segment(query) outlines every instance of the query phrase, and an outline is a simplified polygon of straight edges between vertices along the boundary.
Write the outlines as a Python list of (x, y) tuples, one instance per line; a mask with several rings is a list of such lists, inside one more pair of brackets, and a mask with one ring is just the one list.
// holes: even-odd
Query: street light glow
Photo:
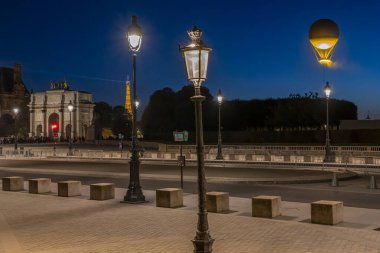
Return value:
[(127, 36), (129, 44), (131, 51), (135, 53), (138, 52), (141, 46), (142, 40), (142, 32), (140, 27), (137, 23), (137, 18), (136, 16), (132, 16), (132, 23), (128, 28)]
[(70, 113), (71, 112), (74, 110), (74, 107), (71, 101), (70, 102), (68, 105), (68, 109)]
[(221, 92), (221, 89), (218, 90), (217, 99), (219, 104), (221, 104), (223, 100), (223, 96)]
[(14, 108), (13, 111), (16, 115), (19, 113), (19, 108)]
[(329, 82), (326, 82), (326, 84), (324, 88), (324, 91), (327, 98), (329, 98), (332, 91), (331, 86), (330, 87)]

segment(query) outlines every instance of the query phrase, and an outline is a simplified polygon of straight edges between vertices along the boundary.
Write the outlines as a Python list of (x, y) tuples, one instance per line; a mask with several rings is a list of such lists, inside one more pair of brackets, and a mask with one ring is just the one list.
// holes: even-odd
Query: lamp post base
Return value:
[(192, 240), (194, 248), (194, 253), (212, 253), (212, 246), (215, 239), (212, 238), (208, 235), (205, 236), (208, 237), (204, 239), (200, 239), (194, 238), (196, 239)]
[(132, 145), (131, 153), (132, 153), (131, 159), (129, 164), (130, 166), (130, 183), (126, 194), (124, 197), (124, 202), (131, 203), (144, 203), (145, 201), (145, 196), (143, 195), (142, 188), (140, 182), (140, 177), (139, 166), (140, 168), (139, 153), (141, 152), (141, 148), (137, 148), (136, 146), (137, 146), (135, 142), (133, 142)]
[(122, 202), (129, 203), (136, 203), (134, 204), (140, 203), (144, 203), (146, 202), (145, 197), (143, 194), (141, 189), (135, 189), (131, 190), (129, 189), (124, 197), (124, 201)]

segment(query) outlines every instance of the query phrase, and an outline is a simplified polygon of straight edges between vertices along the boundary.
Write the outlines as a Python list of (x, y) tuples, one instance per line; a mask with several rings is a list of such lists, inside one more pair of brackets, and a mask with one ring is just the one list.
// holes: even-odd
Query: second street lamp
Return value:
[(73, 156), (72, 138), (72, 113), (74, 109), (74, 106), (70, 100), (70, 103), (68, 105), (68, 109), (70, 116), (69, 115), (70, 121), (70, 126), (69, 130), (70, 128), (69, 137), (69, 150), (67, 155), (69, 156)]
[(223, 96), (220, 89), (219, 90), (217, 95), (218, 105), (218, 140), (217, 153), (216, 160), (223, 160), (222, 147), (221, 127), (221, 105), (223, 100)]
[(17, 153), (18, 147), (18, 138), (17, 123), (17, 118), (19, 111), (19, 109), (17, 108), (13, 108), (13, 111), (15, 115), (15, 134), (14, 147), (15, 153)]
[(202, 31), (195, 26), (187, 33), (191, 39), (191, 43), (184, 47), (180, 48), (180, 50), (184, 56), (187, 70), (188, 80), (194, 83), (195, 95), (191, 99), (195, 105), (196, 140), (198, 177), (198, 221), (196, 235), (193, 241), (194, 249), (194, 253), (211, 253), (214, 240), (209, 233), (208, 220), (207, 218), (206, 203), (205, 175), (204, 162), (203, 125), (202, 120), (202, 101), (204, 101), (205, 97), (201, 95), (201, 83), (206, 80), (207, 73), (208, 59), (211, 49), (206, 46), (201, 39)]
[(132, 128), (132, 143), (131, 148), (130, 171), (130, 181), (126, 195), (124, 197), (124, 202), (136, 203), (140, 203), (145, 202), (145, 197), (143, 194), (142, 189), (140, 183), (140, 177), (139, 170), (140, 162), (139, 158), (140, 154), (140, 150), (137, 146), (137, 130), (136, 125), (137, 121), (137, 107), (136, 100), (137, 102), (136, 81), (136, 63), (137, 53), (141, 47), (142, 37), (142, 32), (140, 27), (137, 23), (137, 17), (132, 15), (132, 24), (128, 27), (128, 31), (127, 36), (129, 44), (130, 50), (132, 51), (133, 71), (133, 97)]
[(326, 82), (326, 84), (324, 87), (324, 91), (326, 98), (326, 130), (325, 149), (325, 155), (324, 162), (334, 162), (334, 156), (331, 150), (330, 142), (329, 127), (329, 101), (332, 90), (330, 84), (329, 86), (329, 82)]

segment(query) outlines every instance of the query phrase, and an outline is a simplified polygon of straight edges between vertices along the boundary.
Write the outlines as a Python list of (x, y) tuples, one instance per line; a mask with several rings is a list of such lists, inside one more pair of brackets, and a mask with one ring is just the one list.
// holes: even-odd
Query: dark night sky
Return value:
[(380, 1), (373, 0), (351, 1), (266, 0), (204, 1), (163, 1), (125, 0), (93, 1), (13, 0), (1, 1), (0, 30), (0, 66), (11, 66), (15, 63), (21, 63), (24, 71), (24, 80), (29, 89), (40, 91), (47, 89), (50, 82), (66, 78), (73, 89), (86, 90), (93, 93), (96, 101), (104, 100), (114, 105), (123, 103), (124, 85), (127, 74), (131, 75), (131, 58), (125, 36), (131, 15), (137, 15), (144, 33), (143, 44), (138, 59), (138, 91), (145, 104), (153, 91), (167, 86), (177, 90), (187, 83), (183, 60), (178, 51), (178, 43), (185, 44), (189, 41), (186, 32), (194, 23), (203, 29), (205, 42), (213, 49), (209, 65), (209, 76), (205, 84), (214, 94), (220, 87), (228, 99), (244, 99), (278, 97), (285, 97), (292, 93), (304, 93), (310, 91), (322, 93), (323, 83), (323, 71), (316, 61), (307, 37), (309, 27), (317, 18), (331, 18), (340, 26), (341, 34), (334, 56), (337, 66), (326, 71), (326, 77), (333, 86), (335, 98), (351, 100), (359, 106), (359, 118), (365, 117), (369, 109), (372, 118), (380, 118), (380, 49)]

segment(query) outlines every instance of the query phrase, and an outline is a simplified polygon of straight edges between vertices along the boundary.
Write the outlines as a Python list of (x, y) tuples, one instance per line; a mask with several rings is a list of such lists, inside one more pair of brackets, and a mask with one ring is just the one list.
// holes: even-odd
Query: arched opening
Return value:
[(86, 140), (87, 136), (87, 133), (88, 127), (85, 123), (83, 126), (83, 132), (82, 130), (84, 140)]
[(58, 137), (59, 127), (59, 115), (56, 113), (52, 113), (49, 117), (49, 122), (48, 126), (49, 130), (49, 137), (53, 138), (57, 138)]
[(36, 128), (36, 135), (37, 137), (41, 137), (42, 135), (42, 125), (38, 125)]
[(69, 141), (70, 135), (72, 135), (72, 127), (69, 123), (67, 126), (66, 124), (65, 132), (67, 141), (68, 139)]

